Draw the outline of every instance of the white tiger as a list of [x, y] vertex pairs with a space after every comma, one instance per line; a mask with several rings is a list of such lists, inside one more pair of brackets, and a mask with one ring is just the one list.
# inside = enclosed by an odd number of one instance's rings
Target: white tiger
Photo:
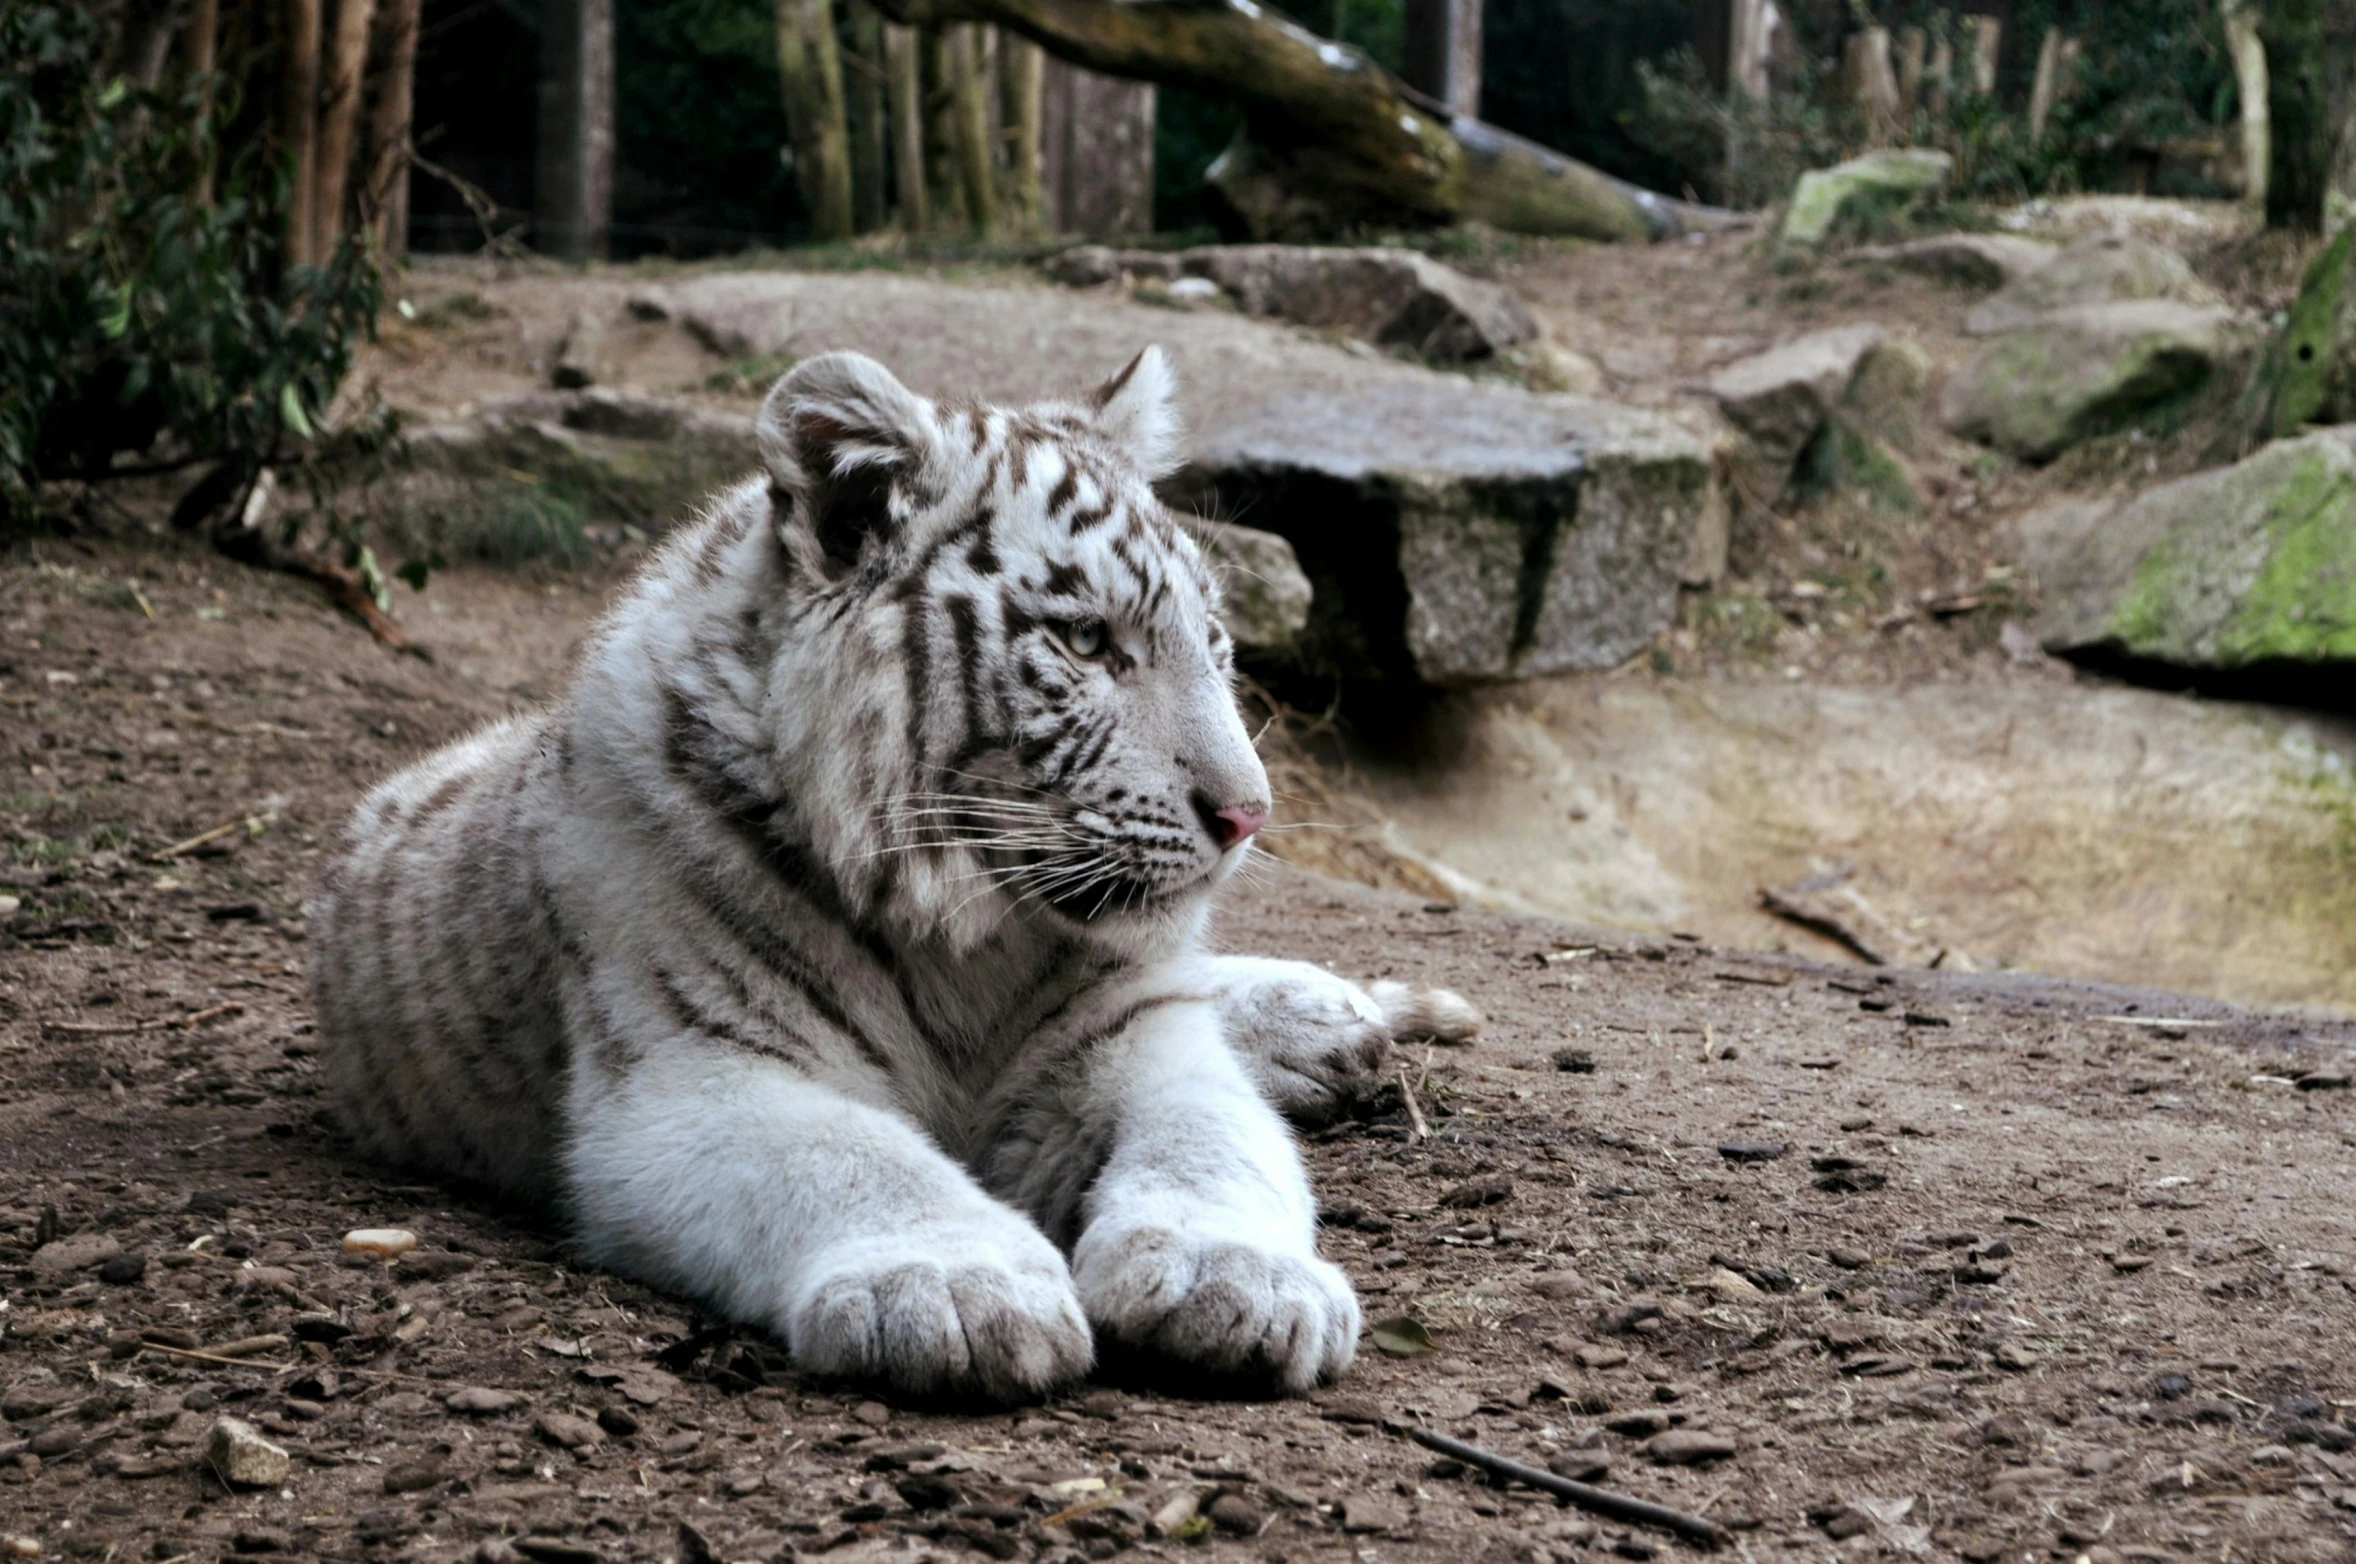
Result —
[[[1014, 410], [932, 404], [853, 353], [808, 360], [769, 393], [757, 423], [765, 468], [668, 541], [601, 624], [554, 708], [495, 724], [383, 784], [361, 804], [311, 903], [313, 988], [331, 1088], [345, 1122], [370, 1152], [554, 1203], [592, 1257], [775, 1332], [802, 1366], [925, 1390], [1029, 1397], [1086, 1373], [1103, 1339], [1301, 1391], [1349, 1364], [1361, 1316], [1346, 1278], [1316, 1253], [1314, 1202], [1279, 1111], [1325, 1115], [1371, 1084], [1391, 1035], [1377, 999], [1309, 964], [1207, 956], [1198, 947], [1209, 901], [1271, 811], [1266, 778], [1238, 717], [1213, 577], [1151, 490], [1178, 447], [1167, 361], [1150, 348], [1089, 400]], [[1380, 999], [1442, 1031], [1478, 1024], [1454, 995], [1385, 986]]]

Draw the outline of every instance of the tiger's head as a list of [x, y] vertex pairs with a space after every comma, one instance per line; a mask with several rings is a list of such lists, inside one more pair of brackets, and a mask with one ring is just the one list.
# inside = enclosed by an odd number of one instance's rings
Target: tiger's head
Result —
[[967, 947], [1013, 918], [1131, 947], [1198, 927], [1211, 890], [1236, 869], [1271, 810], [1269, 784], [1234, 702], [1232, 643], [1219, 617], [1219, 588], [1200, 551], [1151, 487], [1177, 465], [1179, 435], [1168, 359], [1151, 347], [1084, 398], [1017, 408], [937, 404], [912, 392], [870, 358], [838, 352], [801, 363], [767, 397], [757, 423], [791, 608], [771, 687], [777, 732], [793, 732], [828, 801], [824, 821], [803, 815], [846, 893], [898, 925]]

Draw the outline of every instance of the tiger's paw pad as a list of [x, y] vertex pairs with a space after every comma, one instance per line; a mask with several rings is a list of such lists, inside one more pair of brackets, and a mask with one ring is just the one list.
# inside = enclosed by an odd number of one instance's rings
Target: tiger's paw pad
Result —
[[1154, 1225], [1109, 1232], [1093, 1229], [1082, 1237], [1074, 1256], [1075, 1280], [1089, 1317], [1108, 1340], [1224, 1375], [1265, 1376], [1295, 1395], [1338, 1377], [1351, 1363], [1360, 1324], [1359, 1303], [1341, 1270], [1312, 1254], [1289, 1252], [1211, 1234]]

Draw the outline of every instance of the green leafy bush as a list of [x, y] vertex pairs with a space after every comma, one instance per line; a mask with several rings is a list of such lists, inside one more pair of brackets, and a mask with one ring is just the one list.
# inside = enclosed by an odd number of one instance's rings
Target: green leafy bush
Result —
[[[32, 515], [43, 482], [224, 463], [247, 474], [281, 462], [311, 438], [380, 302], [377, 270], [363, 248], [347, 243], [326, 267], [282, 270], [276, 257], [286, 201], [281, 173], [252, 152], [223, 156], [219, 130], [236, 116], [233, 84], [216, 78], [212, 115], [202, 118], [196, 83], [182, 95], [153, 94], [100, 74], [104, 41], [89, 11], [78, 4], [12, 0], [0, 5], [0, 516]], [[210, 170], [219, 194], [199, 200], [200, 176]]]

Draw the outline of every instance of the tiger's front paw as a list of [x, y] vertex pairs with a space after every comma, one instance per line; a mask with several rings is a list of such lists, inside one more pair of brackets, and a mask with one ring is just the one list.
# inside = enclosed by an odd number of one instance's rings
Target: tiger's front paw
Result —
[[1093, 1363], [1093, 1338], [1063, 1258], [1049, 1241], [1009, 1214], [1004, 1233], [941, 1226], [838, 1245], [820, 1255], [789, 1309], [784, 1335], [797, 1362], [811, 1372], [880, 1380], [911, 1393], [977, 1392], [999, 1400], [1031, 1399], [1084, 1376]]
[[1341, 1270], [1311, 1253], [1288, 1252], [1209, 1231], [1141, 1224], [1121, 1229], [1093, 1228], [1083, 1235], [1074, 1253], [1075, 1281], [1090, 1320], [1110, 1340], [1220, 1373], [1268, 1377], [1289, 1392], [1299, 1394], [1341, 1375], [1353, 1357], [1360, 1321], [1359, 1304]]
[[1229, 994], [1222, 1002], [1222, 1019], [1228, 1037], [1263, 1096], [1286, 1117], [1309, 1128], [1331, 1123], [1378, 1088], [1391, 1060], [1393, 1034], [1378, 1004], [1357, 986], [1307, 963], [1284, 963], [1278, 975]]

